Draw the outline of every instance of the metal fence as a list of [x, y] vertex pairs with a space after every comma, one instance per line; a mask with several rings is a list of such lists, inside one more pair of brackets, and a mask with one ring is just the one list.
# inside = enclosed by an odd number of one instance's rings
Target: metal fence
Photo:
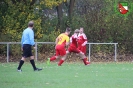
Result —
[[100, 45], [98, 44], [102, 45], [100, 44], [105, 45], [114, 45], [114, 61], [117, 61], [117, 44], [119, 43], [86, 43], [89, 44], [89, 56], [88, 57], [90, 62], [91, 56], [90, 58], [91, 54], [90, 56], [91, 52], [91, 45]]
[[[87, 55], [89, 59], [87, 60], [91, 61], [91, 56], [93, 48], [91, 47], [94, 45], [113, 45], [114, 47], [113, 52], [114, 50], [114, 60], [112, 61], [117, 61], [117, 44], [119, 43], [87, 43], [88, 47], [88, 51], [87, 49], [88, 54], [89, 55]], [[9, 61], [10, 56], [9, 58], [10, 54], [9, 56], [10, 47], [11, 45], [16, 44], [20, 45], [20, 42], [0, 42], [0, 45], [3, 45], [1, 44], [6, 45], [6, 62], [10, 62]], [[54, 45], [54, 42], [36, 42], [35, 47], [36, 45], [35, 56], [36, 62], [38, 59], [38, 53], [39, 47], [38, 49], [39, 44], [46, 44], [44, 45], [48, 44], [46, 45], [52, 45], [50, 44]], [[53, 47], [52, 46], [52, 48], [53, 48]], [[51, 49], [50, 48], [50, 50], [51, 50]], [[19, 51], [18, 50], [18, 52], [19, 52]]]

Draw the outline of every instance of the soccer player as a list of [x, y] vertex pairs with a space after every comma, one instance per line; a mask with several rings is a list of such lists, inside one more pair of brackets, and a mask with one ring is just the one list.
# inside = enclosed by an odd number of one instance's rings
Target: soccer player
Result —
[[55, 44], [57, 45], [55, 47], [56, 55], [50, 58], [48, 58], [47, 64], [51, 63], [49, 62], [55, 60], [58, 58], [61, 58], [59, 62], [58, 61], [58, 66], [61, 66], [64, 61], [66, 58], [66, 51], [65, 46], [66, 48], [69, 44], [69, 36], [68, 35], [70, 34], [71, 30], [70, 28], [66, 28], [66, 29], [65, 33], [60, 34], [56, 39]]
[[90, 63], [91, 62], [87, 61], [87, 58], [84, 54], [84, 53], [79, 50], [77, 44], [77, 40], [79, 32], [79, 30], [77, 28], [74, 32], [74, 33], [70, 38], [70, 45], [67, 51], [66, 50], [67, 55], [72, 52], [79, 54], [79, 55], [82, 59], [85, 65], [89, 65]]
[[79, 33], [80, 32], [78, 36], [78, 49], [80, 50], [85, 54], [86, 54], [86, 50], [87, 38], [84, 32], [84, 30], [81, 26]]
[[32, 54], [32, 45], [34, 48], [35, 49], [34, 34], [33, 30], [34, 24], [33, 20], [32, 22], [31, 20], [28, 24], [28, 28], [26, 28], [23, 32], [22, 39], [21, 37], [21, 42], [23, 54], [18, 67], [17, 69], [20, 73], [22, 71], [21, 68], [24, 63], [25, 59], [28, 57], [30, 57], [30, 62], [34, 70], [35, 71], [39, 71], [43, 69], [38, 68], [35, 66], [34, 57]]

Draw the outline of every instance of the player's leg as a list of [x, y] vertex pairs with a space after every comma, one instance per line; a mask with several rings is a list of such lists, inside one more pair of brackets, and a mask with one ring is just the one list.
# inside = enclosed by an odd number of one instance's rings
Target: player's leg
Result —
[[50, 58], [48, 59], [51, 61], [53, 61], [59, 58], [61, 56], [57, 56], [55, 55]]
[[68, 49], [66, 52], [66, 58], [64, 59], [66, 59], [70, 52], [69, 51]]
[[60, 49], [58, 47], [54, 50], [56, 51], [55, 55], [50, 58], [50, 61], [53, 61], [60, 57], [60, 52], [59, 51]]
[[62, 66], [61, 65], [65, 60], [67, 57], [69, 53], [73, 52], [73, 47], [69, 47], [67, 51], [66, 52], [65, 54], [65, 48], [64, 50], [60, 50], [62, 51], [60, 52], [62, 56], [62, 57], [59, 62], [58, 65], [58, 66]]
[[55, 49], [56, 53], [56, 54], [50, 58], [48, 58], [47, 63], [48, 66], [52, 60], [53, 61], [59, 58], [60, 58], [60, 53], [58, 48]]
[[85, 65], [86, 65], [86, 62], [84, 54], [79, 50], [80, 48], [81, 47], [74, 49], [74, 51], [77, 55], [81, 57]]
[[80, 49], [86, 56], [86, 46], [82, 46]]
[[[58, 63], [58, 66], [61, 66], [65, 60], [67, 56], [66, 54], [66, 50], [64, 49], [60, 49], [59, 52], [60, 52], [60, 56], [62, 56], [62, 57]], [[68, 53], [68, 52], [67, 51], [67, 53]]]
[[61, 65], [65, 60], [67, 58], [68, 54], [72, 52], [72, 48], [70, 46], [66, 52], [65, 53], [65, 49], [61, 49], [60, 52], [60, 54], [62, 57], [59, 62], [58, 65], [58, 66], [62, 66]]
[[68, 50], [66, 52], [66, 58], [64, 59], [66, 59], [69, 53], [73, 52], [72, 49], [73, 48], [69, 46]]
[[90, 63], [87, 59], [87, 58], [82, 51], [81, 53], [80, 51], [79, 55], [82, 59], [85, 65], [89, 65]]
[[71, 52], [73, 52], [77, 54], [78, 54], [78, 57], [79, 55], [82, 59], [85, 65], [89, 64], [87, 63], [87, 59], [83, 52], [80, 51], [79, 48], [75, 48], [77, 47], [73, 48], [73, 51]]
[[87, 59], [86, 55], [85, 57], [86, 51], [86, 46], [80, 46], [77, 48], [81, 51], [79, 56], [81, 57], [85, 65], [89, 65], [90, 63]]
[[36, 68], [34, 60], [34, 56], [32, 54], [32, 49], [31, 45], [25, 44], [27, 45], [24, 45], [23, 49], [24, 53], [22, 59], [23, 61], [25, 58], [26, 57], [30, 57], [30, 62], [34, 70], [38, 70], [36, 69], [41, 70], [43, 69], [40, 69]]
[[50, 62], [55, 60], [61, 57], [59, 56], [53, 55], [55, 56], [53, 56], [50, 58], [48, 58], [47, 63], [47, 65], [50, 65]]
[[85, 56], [86, 54], [86, 45], [82, 47], [82, 52], [83, 50], [84, 55], [86, 58], [85, 57], [86, 61], [86, 65], [89, 65], [91, 63], [87, 60], [89, 59]]
[[36, 69], [37, 70], [34, 59], [34, 56], [32, 54], [32, 49], [31, 45], [27, 45], [26, 52], [27, 50], [27, 57], [30, 57], [30, 62], [35, 72]]
[[[79, 51], [81, 51], [82, 46], [80, 45], [79, 44], [78, 48], [75, 48]], [[76, 53], [77, 56], [79, 56], [79, 53], [81, 52]]]
[[23, 48], [23, 52], [22, 57], [19, 63], [19, 65], [17, 69], [20, 73], [22, 71], [21, 68], [24, 63], [25, 59], [28, 57], [28, 53], [29, 49], [28, 51], [28, 45], [25, 45], [24, 43]]
[[25, 59], [26, 58], [22, 57], [19, 63], [17, 70], [20, 72], [22, 71], [21, 68], [24, 63]]
[[58, 66], [61, 66], [65, 60], [67, 56], [65, 55], [63, 56], [62, 57], [58, 63]]
[[43, 70], [41, 68], [37, 68], [35, 64], [34, 57], [31, 53], [30, 60], [30, 62], [34, 70], [34, 71], [38, 71]]
[[62, 57], [59, 62], [58, 65], [58, 66], [62, 66], [61, 65], [65, 60], [67, 58], [68, 54], [72, 52], [70, 46], [66, 52], [65, 54], [65, 49], [60, 51], [60, 54]]

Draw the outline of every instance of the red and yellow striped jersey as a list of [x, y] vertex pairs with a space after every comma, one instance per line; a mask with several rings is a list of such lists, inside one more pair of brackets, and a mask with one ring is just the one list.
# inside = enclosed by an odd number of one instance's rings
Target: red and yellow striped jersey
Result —
[[64, 45], [64, 47], [66, 43], [69, 42], [69, 36], [64, 33], [63, 33], [59, 35], [58, 38], [59, 39], [57, 45]]

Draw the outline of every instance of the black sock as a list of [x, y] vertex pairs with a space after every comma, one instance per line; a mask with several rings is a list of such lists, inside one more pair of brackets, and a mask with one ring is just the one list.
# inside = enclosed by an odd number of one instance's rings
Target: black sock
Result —
[[18, 67], [18, 69], [19, 71], [24, 63], [23, 59], [22, 61], [21, 59]]
[[30, 60], [31, 63], [34, 70], [36, 69], [35, 63], [34, 60]]

